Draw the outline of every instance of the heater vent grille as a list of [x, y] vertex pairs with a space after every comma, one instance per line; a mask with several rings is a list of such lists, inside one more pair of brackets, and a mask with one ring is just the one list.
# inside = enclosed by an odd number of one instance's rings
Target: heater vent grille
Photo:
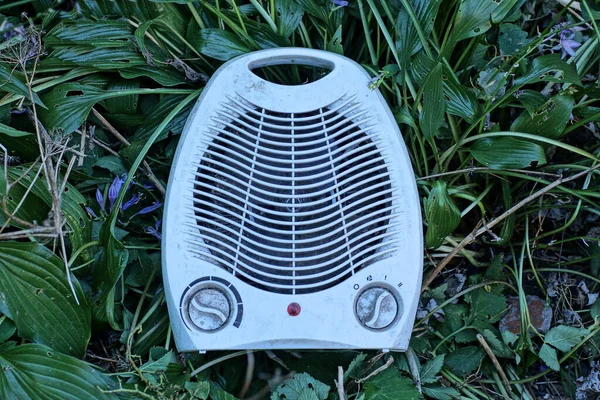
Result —
[[216, 264], [252, 285], [268, 291], [287, 294], [298, 294], [316, 292], [338, 284], [369, 264], [396, 251], [394, 215], [395, 191], [380, 144], [370, 131], [370, 117], [352, 97], [344, 97], [329, 106], [305, 113], [281, 113], [256, 106], [237, 96], [222, 104], [202, 140], [203, 148], [199, 162], [194, 167], [194, 186], [191, 198], [195, 221], [190, 224], [192, 228], [190, 240], [194, 254]]

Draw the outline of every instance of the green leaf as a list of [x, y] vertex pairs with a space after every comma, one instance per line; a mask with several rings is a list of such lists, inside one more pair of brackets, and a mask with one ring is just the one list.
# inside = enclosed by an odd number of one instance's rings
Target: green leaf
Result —
[[435, 181], [429, 195], [425, 202], [425, 214], [428, 225], [425, 239], [427, 248], [436, 248], [440, 246], [447, 235], [448, 237], [460, 223], [461, 215], [460, 211], [456, 206], [449, 195], [445, 181]]
[[362, 377], [362, 374], [365, 367], [365, 361], [368, 354], [360, 353], [354, 358], [344, 373], [344, 380], [347, 380], [348, 378], [359, 379]]
[[522, 30], [516, 25], [508, 23], [500, 25], [500, 35], [498, 39], [498, 42], [501, 53], [505, 56], [510, 56], [515, 54], [530, 43], [530, 41], [527, 37], [527, 33]]
[[56, 46], [66, 47], [70, 45], [81, 44], [89, 45], [99, 47], [110, 47], [129, 46], [132, 38], [132, 27], [127, 22], [118, 20], [105, 20], [87, 21], [79, 19], [76, 23], [64, 21], [58, 24], [43, 38], [46, 45], [55, 47]]
[[401, 7], [398, 16], [396, 24], [396, 37], [397, 35], [396, 47], [404, 70], [411, 57], [423, 48], [423, 43], [419, 35], [418, 29], [410, 15], [412, 13], [417, 20], [420, 28], [425, 40], [429, 38], [433, 29], [434, 23], [441, 1], [439, 0], [407, 0], [405, 4], [411, 8], [410, 13], [406, 7]]
[[129, 79], [133, 79], [144, 76], [153, 80], [163, 86], [175, 86], [186, 82], [183, 75], [173, 69], [168, 70], [164, 68], [145, 65], [141, 66], [129, 67], [125, 69], [119, 69], [119, 74], [124, 78]]
[[0, 123], [0, 133], [6, 135], [13, 137], [33, 136], [34, 134], [30, 132], [26, 132], [18, 130], [2, 123]]
[[301, 22], [304, 14], [304, 11], [299, 3], [293, 0], [279, 0], [274, 4], [277, 11], [277, 26], [279, 35], [283, 37], [288, 38], [297, 29]]
[[206, 56], [222, 61], [226, 61], [250, 51], [250, 50], [235, 34], [219, 29], [213, 28], [201, 29], [201, 41], [199, 51]]
[[454, 23], [452, 39], [451, 43], [452, 47], [459, 41], [476, 36], [481, 35], [491, 28], [492, 22], [497, 23], [503, 19], [517, 2], [517, 0], [463, 0], [460, 4]]
[[544, 341], [545, 343], [550, 345], [561, 351], [565, 352], [569, 351], [583, 339], [588, 332], [588, 330], [583, 328], [578, 328], [564, 325], [560, 325], [553, 328], [546, 333]]
[[560, 58], [560, 55], [556, 54], [551, 54], [549, 55], [541, 56], [533, 60], [530, 70], [524, 75], [514, 81], [514, 86], [519, 87], [528, 84], [536, 83], [541, 81], [559, 83], [571, 83], [580, 86], [582, 85], [581, 81], [573, 64], [569, 64]]
[[105, 400], [118, 399], [115, 395], [103, 392], [117, 386], [111, 380], [87, 363], [72, 357], [55, 352], [50, 348], [42, 345], [32, 344], [25, 344], [0, 352], [0, 398], [19, 400], [37, 399], [60, 400]]
[[210, 392], [209, 392], [211, 400], [237, 400], [238, 398], [228, 393], [216, 384], [214, 382], [210, 382]]
[[514, 121], [511, 127], [511, 131], [529, 133], [553, 139], [557, 139], [561, 137], [569, 121], [574, 105], [574, 98], [564, 95], [558, 95], [549, 100], [535, 111], [532, 117], [528, 111], [522, 112], [520, 116]]
[[445, 107], [445, 103], [443, 95], [443, 83], [442, 76], [443, 66], [438, 63], [428, 75], [423, 86], [423, 110], [420, 116], [420, 125], [425, 138], [430, 139], [436, 135], [444, 120]]
[[560, 371], [560, 365], [558, 360], [557, 351], [553, 348], [546, 344], [543, 344], [540, 349], [539, 356], [544, 362], [547, 366], [556, 371]]
[[[27, 99], [31, 99], [27, 85], [24, 83], [25, 79], [22, 73], [18, 72], [16, 68], [11, 68], [8, 63], [0, 62], [0, 92], [7, 92], [23, 96]], [[34, 91], [33, 96], [35, 104], [45, 107], [44, 103]]]
[[598, 298], [593, 304], [590, 309], [590, 313], [592, 317], [594, 319], [600, 316], [600, 298]]
[[286, 381], [279, 385], [274, 391], [271, 396], [271, 400], [277, 400], [284, 398], [287, 400], [309, 400], [326, 400], [329, 394], [330, 388], [329, 386], [313, 378], [308, 373], [301, 373]]
[[190, 395], [192, 399], [197, 399], [204, 400], [208, 399], [209, 394], [210, 390], [210, 383], [206, 381], [198, 382], [193, 382], [187, 381], [184, 386]]
[[455, 389], [450, 387], [446, 387], [441, 385], [427, 385], [422, 388], [424, 394], [430, 398], [441, 400], [452, 400], [460, 397], [460, 393]]
[[473, 372], [479, 365], [483, 359], [485, 353], [484, 350], [477, 346], [469, 346], [467, 347], [463, 347], [458, 349], [446, 357], [445, 364], [446, 366], [455, 372], [458, 372], [464, 376]]
[[453, 74], [446, 71], [449, 78], [443, 81], [444, 90], [443, 93], [447, 112], [452, 115], [458, 116], [465, 119], [468, 123], [473, 123], [479, 111], [479, 104], [475, 95], [472, 90], [462, 85], [454, 78]]
[[542, 147], [534, 143], [515, 139], [511, 137], [494, 137], [492, 138], [485, 138], [477, 140], [470, 148], [470, 152], [477, 161], [486, 166], [493, 169], [528, 168], [526, 167], [542, 165], [546, 163], [545, 151]]
[[489, 329], [486, 329], [481, 332], [483, 336], [495, 355], [499, 357], [511, 358], [513, 354], [509, 347], [505, 344]]
[[519, 101], [524, 108], [528, 111], [531, 116], [534, 116], [537, 110], [545, 104], [549, 99], [538, 91], [530, 90], [524, 89], [526, 90], [521, 90], [514, 94], [514, 98]]
[[437, 376], [443, 366], [444, 362], [445, 354], [441, 354], [430, 360], [422, 366], [420, 373], [421, 383], [432, 383], [437, 382]]
[[79, 357], [83, 356], [91, 335], [90, 310], [77, 279], [72, 278], [80, 304], [76, 304], [65, 275], [64, 263], [53, 253], [42, 245], [30, 243], [4, 242], [0, 249], [0, 311], [15, 322], [19, 335], [28, 340], [47, 345], [58, 351]]
[[365, 398], [371, 400], [399, 400], [397, 399], [408, 400], [421, 399], [422, 397], [410, 378], [404, 377], [395, 367], [389, 367], [368, 380], [365, 384], [364, 388]]
[[465, 297], [466, 301], [471, 304], [469, 320], [473, 323], [481, 322], [488, 323], [492, 323], [497, 322], [505, 311], [507, 306], [504, 296], [493, 292], [489, 292], [484, 287], [468, 293]]
[[[132, 48], [109, 48], [95, 47], [87, 45], [76, 45], [70, 47], [57, 49], [51, 53], [50, 57], [55, 58], [62, 61], [68, 65], [90, 66], [102, 70], [109, 70], [146, 65], [146, 60]], [[49, 63], [53, 60], [49, 58], [39, 64], [43, 67]]]
[[16, 324], [5, 315], [0, 317], [0, 344], [4, 343], [5, 341], [9, 339], [14, 335], [16, 331]]

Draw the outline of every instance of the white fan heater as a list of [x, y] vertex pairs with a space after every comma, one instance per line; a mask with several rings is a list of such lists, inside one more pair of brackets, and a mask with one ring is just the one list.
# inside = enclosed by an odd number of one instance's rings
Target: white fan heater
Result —
[[[409, 157], [393, 116], [379, 91], [369, 89], [370, 77], [358, 64], [344, 57], [323, 51], [297, 48], [279, 48], [251, 53], [224, 64], [212, 77], [190, 115], [175, 156], [167, 192], [162, 238], [163, 273], [174, 337], [179, 351], [241, 349], [366, 349], [405, 350], [408, 345], [416, 311], [422, 273], [422, 227], [418, 194]], [[282, 64], [307, 65], [331, 70], [327, 75], [314, 82], [291, 86], [273, 83], [254, 74], [253, 69]]]

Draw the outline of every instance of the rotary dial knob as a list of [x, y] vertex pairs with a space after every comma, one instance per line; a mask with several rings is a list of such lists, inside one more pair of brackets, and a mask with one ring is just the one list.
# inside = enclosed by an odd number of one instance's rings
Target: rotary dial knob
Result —
[[361, 323], [365, 326], [372, 329], [382, 329], [386, 328], [392, 324], [398, 315], [400, 307], [396, 298], [391, 291], [384, 287], [376, 286], [368, 289], [361, 293], [358, 298], [356, 304], [356, 314]]
[[231, 305], [228, 296], [222, 291], [214, 287], [205, 287], [198, 290], [190, 299], [188, 305], [188, 313], [190, 321], [199, 329], [205, 331], [215, 331], [224, 325], [229, 319], [231, 312]]

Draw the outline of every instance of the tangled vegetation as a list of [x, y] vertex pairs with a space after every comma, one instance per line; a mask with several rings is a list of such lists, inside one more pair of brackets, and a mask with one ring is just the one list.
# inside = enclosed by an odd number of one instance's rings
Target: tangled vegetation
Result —
[[[596, 399], [600, 394], [600, 206], [600, 85], [600, 4], [595, 0], [198, 0], [11, 0], [0, 4], [0, 399], [273, 399], [302, 400], [346, 399], [381, 400], [429, 398], [438, 399]], [[172, 338], [160, 273], [160, 229], [163, 198], [174, 153], [186, 118], [208, 79], [223, 62], [254, 50], [286, 46], [309, 47], [342, 54], [360, 63], [374, 77], [370, 87], [379, 89], [393, 111], [410, 154], [422, 200], [426, 250], [422, 294], [409, 352], [384, 354], [370, 351], [312, 352], [277, 351], [177, 354]], [[284, 69], [275, 71], [277, 79], [290, 82], [296, 75]]]

